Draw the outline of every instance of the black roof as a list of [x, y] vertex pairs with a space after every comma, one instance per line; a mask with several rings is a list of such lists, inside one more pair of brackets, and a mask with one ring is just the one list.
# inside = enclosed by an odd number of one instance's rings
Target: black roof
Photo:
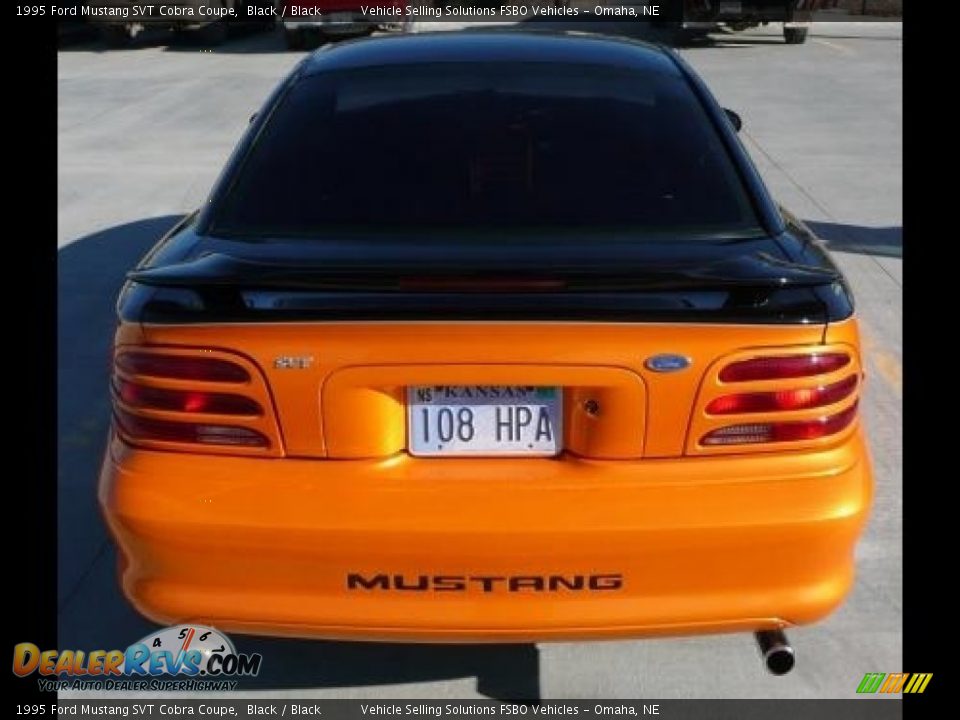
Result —
[[302, 71], [306, 75], [332, 70], [377, 66], [419, 63], [455, 62], [539, 62], [607, 65], [680, 75], [680, 71], [665, 48], [646, 42], [569, 32], [555, 33], [487, 30], [419, 33], [377, 37], [327, 46], [315, 52], [305, 60]]

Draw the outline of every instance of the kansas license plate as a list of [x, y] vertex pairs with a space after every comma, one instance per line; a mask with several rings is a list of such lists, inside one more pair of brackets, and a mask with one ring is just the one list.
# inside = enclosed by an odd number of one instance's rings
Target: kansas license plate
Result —
[[407, 400], [408, 414], [408, 450], [414, 456], [554, 456], [562, 450], [562, 392], [560, 388], [540, 386], [457, 386], [437, 385], [409, 387]]

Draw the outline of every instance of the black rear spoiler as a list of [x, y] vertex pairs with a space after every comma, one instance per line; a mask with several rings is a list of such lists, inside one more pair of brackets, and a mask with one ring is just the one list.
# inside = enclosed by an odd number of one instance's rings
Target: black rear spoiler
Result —
[[573, 292], [620, 291], [748, 290], [757, 291], [828, 286], [840, 280], [839, 272], [829, 269], [803, 265], [779, 259], [763, 252], [701, 263], [688, 263], [624, 265], [616, 268], [565, 267], [529, 268], [513, 266], [508, 274], [502, 267], [472, 267], [394, 263], [387, 265], [367, 264], [301, 264], [246, 259], [219, 253], [208, 253], [187, 262], [152, 268], [138, 268], [127, 274], [130, 281], [149, 286], [206, 289], [317, 291], [409, 292], [414, 285], [423, 292], [432, 286], [449, 293], [460, 281], [463, 289], [482, 290], [487, 279], [491, 291], [513, 280], [532, 291]]

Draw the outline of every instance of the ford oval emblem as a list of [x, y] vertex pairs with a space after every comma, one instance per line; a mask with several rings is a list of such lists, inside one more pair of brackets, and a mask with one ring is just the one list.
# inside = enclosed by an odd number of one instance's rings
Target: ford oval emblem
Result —
[[649, 358], [645, 361], [645, 365], [649, 370], [657, 372], [673, 372], [685, 369], [691, 364], [691, 360], [687, 357], [675, 354], [659, 354]]

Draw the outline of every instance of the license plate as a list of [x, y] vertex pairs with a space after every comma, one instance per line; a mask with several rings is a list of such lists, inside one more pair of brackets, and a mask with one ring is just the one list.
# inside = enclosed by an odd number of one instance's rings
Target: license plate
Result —
[[742, 3], [738, 1], [730, 1], [722, 0], [719, 3], [719, 9], [721, 14], [738, 14], [742, 13]]
[[348, 12], [332, 12], [327, 15], [328, 22], [336, 24], [345, 24], [354, 22], [354, 17], [352, 13]]
[[562, 390], [557, 387], [535, 386], [455, 386], [437, 385], [409, 387], [407, 397], [408, 419], [408, 451], [415, 456], [554, 456], [562, 450]]

